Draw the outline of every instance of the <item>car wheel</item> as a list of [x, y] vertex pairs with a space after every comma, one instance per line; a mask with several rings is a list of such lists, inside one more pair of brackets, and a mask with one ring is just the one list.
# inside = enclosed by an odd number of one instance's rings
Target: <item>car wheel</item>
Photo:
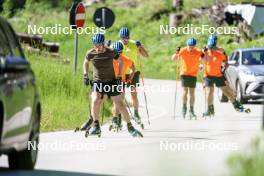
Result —
[[218, 93], [217, 91], [219, 101], [223, 103], [224, 103], [228, 102], [228, 97], [224, 95], [224, 94], [221, 89], [218, 89]]
[[[30, 136], [30, 141], [32, 142], [32, 146], [34, 146], [29, 148], [31, 149], [26, 148], [25, 150], [17, 152], [12, 152], [12, 153], [8, 155], [9, 168], [12, 169], [30, 170], [34, 169], [34, 167], [36, 163], [38, 152], [38, 147], [39, 139], [40, 121], [40, 112], [36, 111], [36, 116], [35, 114], [32, 130]], [[36, 147], [36, 148], [33, 147], [37, 146]]]
[[247, 103], [247, 98], [246, 100], [243, 96], [242, 87], [239, 81], [238, 81], [236, 85], [236, 100], [243, 104]]

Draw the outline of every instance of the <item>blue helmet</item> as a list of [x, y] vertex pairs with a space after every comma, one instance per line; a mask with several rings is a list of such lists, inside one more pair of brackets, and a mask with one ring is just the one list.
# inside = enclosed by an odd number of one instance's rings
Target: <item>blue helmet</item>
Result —
[[216, 40], [212, 39], [208, 39], [207, 45], [209, 49], [211, 49], [215, 47], [216, 45]]
[[217, 39], [218, 39], [216, 35], [211, 35], [208, 37], [208, 41], [211, 40], [215, 40], [217, 43]]
[[119, 52], [119, 51], [123, 50], [123, 44], [120, 42], [114, 42], [112, 46], [113, 48], [114, 49]]
[[103, 34], [95, 34], [92, 38], [92, 42], [94, 45], [99, 44], [103, 44], [105, 39]]
[[188, 46], [195, 46], [196, 44], [196, 39], [194, 38], [189, 38], [186, 43]]
[[130, 36], [129, 29], [126, 27], [122, 27], [119, 32], [120, 39], [121, 38], [129, 38]]

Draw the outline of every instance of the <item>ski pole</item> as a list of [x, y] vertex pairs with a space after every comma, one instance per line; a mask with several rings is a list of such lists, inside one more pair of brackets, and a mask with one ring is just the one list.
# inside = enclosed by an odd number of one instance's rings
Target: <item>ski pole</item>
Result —
[[126, 99], [127, 98], [124, 98], [125, 102], [126, 105], [129, 111], [131, 118], [132, 116], [132, 112]]
[[176, 60], [175, 74], [175, 81], [176, 83], [175, 84], [176, 88], [175, 86], [174, 100], [174, 107], [173, 108], [174, 110], [173, 117], [175, 121], [176, 115], [176, 108], [177, 94], [177, 90], [178, 84], [177, 80], [178, 76], [178, 65]]
[[142, 65], [140, 62], [140, 75], [143, 86], [143, 90], [146, 106], [146, 110], [148, 118], [148, 124], [150, 125], [149, 113], [148, 109], [148, 105], [146, 93], [144, 89], [145, 86], [144, 81], [142, 70]]
[[[86, 86], [86, 96], [88, 100], [88, 104], [89, 114], [90, 118], [92, 118], [93, 119], [91, 111], [91, 98], [90, 100], [91, 96], [90, 98], [89, 86]], [[91, 84], [92, 87], [92, 81], [90, 82]]]
[[207, 92], [206, 88], [207, 90], [205, 83], [205, 79], [202, 78], [202, 86], [204, 90], [204, 103], [205, 101], [204, 106], [205, 111], [206, 113], [207, 103]]
[[104, 103], [103, 101], [102, 112], [103, 110], [102, 114], [101, 123], [103, 126], [104, 114], [105, 108], [104, 107]]

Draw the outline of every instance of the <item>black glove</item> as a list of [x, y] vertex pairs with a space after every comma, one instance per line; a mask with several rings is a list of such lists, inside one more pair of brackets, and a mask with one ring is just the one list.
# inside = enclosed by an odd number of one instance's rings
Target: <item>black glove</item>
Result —
[[121, 54], [117, 53], [116, 54], [114, 57], [115, 60], [119, 59], [120, 55]]
[[109, 47], [110, 47], [111, 43], [111, 40], [109, 40], [106, 42], [106, 46]]
[[84, 85], [87, 86], [90, 84], [89, 77], [88, 79], [88, 74], [84, 74]]
[[206, 47], [205, 47], [203, 48], [203, 52], [205, 52], [209, 49]]
[[181, 48], [182, 47], [177, 47], [176, 50], [176, 52], [179, 52]]
[[136, 46], [139, 47], [141, 46], [141, 42], [140, 41], [136, 41]]

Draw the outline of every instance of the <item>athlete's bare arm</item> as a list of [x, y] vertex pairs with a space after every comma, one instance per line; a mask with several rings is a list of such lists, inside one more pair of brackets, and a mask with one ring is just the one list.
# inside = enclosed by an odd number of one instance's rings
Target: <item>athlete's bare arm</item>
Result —
[[172, 55], [171, 60], [174, 61], [177, 59], [178, 59], [177, 53], [176, 53]]
[[89, 67], [89, 62], [85, 57], [83, 64], [83, 73], [88, 75]]
[[148, 52], [146, 50], [143, 46], [139, 46], [138, 49], [138, 53], [142, 56], [146, 58], [150, 57], [149, 56]]
[[132, 82], [135, 72], [135, 67], [133, 63], [130, 69], [130, 73], [129, 80], [127, 81]]

